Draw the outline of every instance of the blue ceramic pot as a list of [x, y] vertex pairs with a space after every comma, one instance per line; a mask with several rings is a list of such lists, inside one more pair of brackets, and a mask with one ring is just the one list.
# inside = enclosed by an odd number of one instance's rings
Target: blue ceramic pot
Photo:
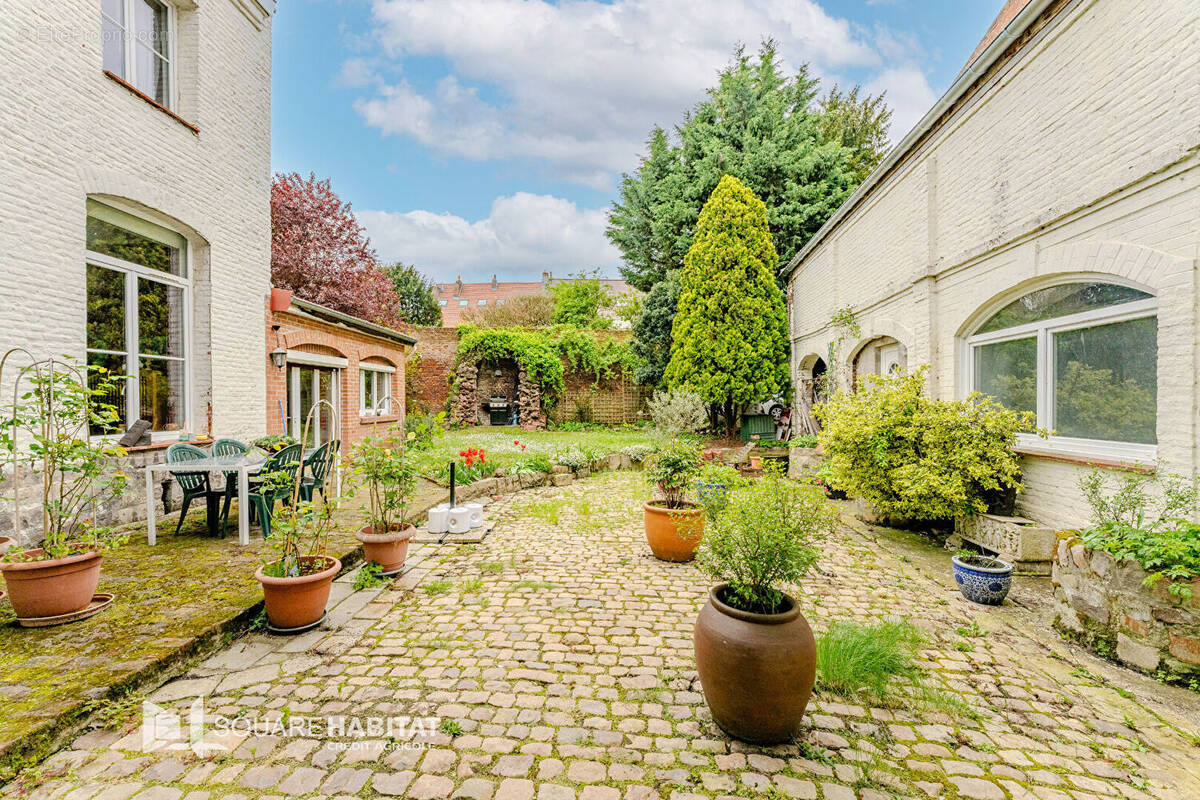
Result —
[[995, 605], [1002, 604], [1011, 587], [1013, 565], [996, 558], [987, 556], [971, 556], [964, 559], [956, 555], [952, 558], [954, 578], [963, 596], [970, 601], [982, 604]]

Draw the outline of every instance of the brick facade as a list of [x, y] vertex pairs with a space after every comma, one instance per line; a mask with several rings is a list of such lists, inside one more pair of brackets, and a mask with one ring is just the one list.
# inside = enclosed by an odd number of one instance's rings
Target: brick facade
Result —
[[414, 326], [404, 325], [401, 329], [418, 340], [406, 368], [412, 372], [406, 374], [410, 394], [406, 396], [407, 408], [414, 413], [434, 413], [447, 409], [453, 369], [460, 334], [456, 328]]
[[[1200, 104], [1178, 102], [1194, 90], [1199, 63], [1193, 34], [1200, 22], [1200, 6], [1186, 0], [1097, 0], [1085, 3], [1055, 3], [978, 78], [978, 82], [866, 188], [850, 200], [792, 262], [788, 288], [794, 380], [800, 386], [841, 333], [829, 322], [835, 310], [850, 307], [861, 329], [861, 338], [842, 344], [843, 363], [881, 336], [901, 344], [908, 368], [930, 364], [929, 391], [937, 398], [964, 397], [973, 383], [964, 366], [967, 339], [998, 307], [1032, 290], [1082, 277], [1138, 287], [1157, 299], [1157, 458], [1174, 472], [1196, 476], [1200, 396], [1197, 392], [1197, 257], [1200, 252]], [[1093, 457], [1064, 456], [1027, 455], [1023, 460], [1025, 489], [1017, 506], [1024, 516], [1057, 527], [1076, 527], [1086, 521], [1087, 509], [1076, 482]], [[1127, 467], [1119, 457], [1099, 463]]]
[[[288, 368], [277, 368], [268, 355], [279, 346], [291, 353], [303, 353], [346, 360], [346, 366], [337, 368], [338, 392], [340, 403], [342, 453], [348, 452], [353, 445], [371, 433], [373, 427], [404, 423], [405, 413], [405, 367], [411, 345], [396, 339], [407, 336], [394, 331], [395, 337], [388, 337], [372, 330], [374, 326], [360, 327], [342, 319], [321, 315], [320, 307], [293, 300], [282, 310], [272, 310], [272, 303], [268, 298], [266, 313], [265, 346], [261, 356], [267, 387], [265, 427], [269, 434], [295, 433], [286, 429], [279, 408], [288, 409]], [[365, 363], [392, 367], [395, 371], [388, 375], [395, 412], [376, 416], [363, 414], [360, 381], [361, 365]]]

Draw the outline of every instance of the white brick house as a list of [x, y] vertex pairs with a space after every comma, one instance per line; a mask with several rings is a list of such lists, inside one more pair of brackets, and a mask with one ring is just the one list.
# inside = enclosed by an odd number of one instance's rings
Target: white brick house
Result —
[[1013, 0], [952, 88], [787, 266], [794, 377], [798, 388], [822, 370], [840, 330], [830, 322], [835, 309], [850, 308], [861, 328], [861, 338], [843, 344], [839, 359], [859, 373], [930, 364], [929, 390], [935, 397], [960, 397], [977, 389], [1038, 413], [1040, 424], [1057, 432], [1049, 440], [1022, 441], [1026, 490], [1018, 504], [1023, 513], [1049, 524], [1071, 527], [1085, 522], [1086, 509], [1075, 483], [1089, 463], [1121, 469], [1158, 462], [1173, 472], [1197, 475], [1200, 418], [1197, 267], [1200, 254], [1200, 58], [1200, 5], [1190, 0]]
[[272, 0], [5, 0], [0, 11], [0, 143], [0, 350], [22, 345], [39, 357], [64, 354], [110, 364], [136, 377], [123, 399], [128, 423], [142, 416], [152, 421], [156, 440], [178, 440], [181, 431], [247, 437], [262, 434], [266, 391], [262, 334], [270, 273], [270, 97]]

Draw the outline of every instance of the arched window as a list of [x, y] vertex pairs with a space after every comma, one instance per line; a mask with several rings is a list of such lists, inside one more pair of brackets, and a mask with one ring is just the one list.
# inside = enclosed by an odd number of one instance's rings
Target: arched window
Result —
[[1036, 412], [1039, 426], [1053, 431], [1048, 443], [1033, 438], [1026, 443], [1085, 454], [1154, 458], [1156, 439], [1157, 341], [1156, 298], [1131, 287], [1099, 282], [1073, 282], [1035, 290], [1010, 303], [986, 320], [967, 341], [972, 389], [991, 396], [1010, 408]]

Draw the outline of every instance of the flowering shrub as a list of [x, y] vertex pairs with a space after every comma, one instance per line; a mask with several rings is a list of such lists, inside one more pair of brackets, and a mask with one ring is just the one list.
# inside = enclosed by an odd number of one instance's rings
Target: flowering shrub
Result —
[[698, 433], [708, 428], [709, 422], [706, 403], [698, 393], [686, 388], [677, 388], [669, 391], [659, 391], [647, 403], [648, 411], [657, 429], [664, 434], [670, 435]]
[[648, 444], [634, 444], [623, 448], [621, 452], [628, 456], [633, 462], [638, 463], [644, 462], [649, 456], [655, 452], [657, 448]]
[[549, 458], [543, 454], [537, 454], [523, 455], [527, 445], [515, 439], [512, 444], [522, 454], [508, 467], [508, 474], [521, 478], [535, 478], [541, 475], [547, 474], [553, 469]]
[[578, 448], [573, 446], [567, 451], [556, 450], [552, 457], [552, 461], [556, 464], [563, 465], [569, 467], [574, 471], [585, 468], [591, 463], [591, 457]]

